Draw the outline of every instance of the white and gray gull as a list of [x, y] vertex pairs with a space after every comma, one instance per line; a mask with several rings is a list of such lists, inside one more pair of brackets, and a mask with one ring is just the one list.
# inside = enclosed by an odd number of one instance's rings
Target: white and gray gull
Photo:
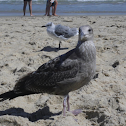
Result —
[[64, 40], [64, 41], [76, 35], [78, 35], [78, 29], [76, 28], [72, 28], [65, 26], [58, 24], [60, 25], [56, 25], [51, 22], [49, 23], [44, 26], [41, 27], [47, 27], [47, 31], [48, 35], [54, 39], [60, 40], [59, 41], [59, 48], [60, 50], [60, 45], [62, 40]]
[[[0, 95], [0, 101], [3, 101], [7, 99], [11, 100], [12, 99], [21, 96], [29, 95], [31, 94], [46, 93], [65, 96], [64, 100], [63, 101], [63, 115], [65, 115], [66, 111], [66, 106], [68, 109], [68, 111], [70, 111], [69, 98], [69, 92], [76, 90], [80, 88], [85, 85], [87, 85], [94, 76], [95, 75], [96, 59], [96, 51], [95, 46], [93, 42], [93, 30], [90, 26], [86, 25], [79, 28], [79, 38], [77, 46], [73, 49], [64, 54], [57, 57], [53, 59], [39, 67], [36, 71], [30, 73], [20, 79], [19, 80], [16, 84], [13, 90], [7, 92]], [[75, 110], [70, 112], [76, 115], [80, 113], [82, 111], [80, 110]]]

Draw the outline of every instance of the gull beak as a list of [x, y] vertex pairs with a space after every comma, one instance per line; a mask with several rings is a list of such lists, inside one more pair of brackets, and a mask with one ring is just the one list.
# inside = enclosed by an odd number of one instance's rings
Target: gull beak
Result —
[[85, 36], [85, 35], [82, 31], [80, 34], [80, 39], [83, 40]]
[[47, 26], [43, 26], [41, 27], [45, 27]]

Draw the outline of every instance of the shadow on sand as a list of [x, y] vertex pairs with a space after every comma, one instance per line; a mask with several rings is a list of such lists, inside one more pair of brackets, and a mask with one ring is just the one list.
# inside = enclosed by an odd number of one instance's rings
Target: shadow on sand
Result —
[[50, 117], [58, 115], [59, 115], [63, 112], [54, 113], [50, 112], [49, 107], [47, 106], [42, 109], [39, 109], [39, 110], [33, 113], [28, 113], [23, 110], [25, 109], [19, 108], [11, 108], [4, 111], [0, 111], [0, 116], [7, 115], [20, 116], [26, 118], [30, 119], [29, 120], [29, 121], [34, 122], [41, 119], [47, 120], [46, 119], [54, 120], [54, 118], [50, 118]]
[[47, 46], [42, 49], [38, 51], [35, 52], [45, 51], [48, 52], [52, 52], [52, 51], [56, 52], [60, 50], [65, 50], [69, 48], [60, 48], [60, 49], [49, 46]]

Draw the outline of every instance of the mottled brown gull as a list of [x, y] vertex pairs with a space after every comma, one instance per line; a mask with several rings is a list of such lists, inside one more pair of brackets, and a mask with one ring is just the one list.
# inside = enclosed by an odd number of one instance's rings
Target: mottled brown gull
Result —
[[[57, 95], [61, 95], [65, 96], [63, 103], [63, 115], [65, 115], [66, 109], [67, 106], [68, 110], [69, 111], [70, 111], [69, 98], [69, 92], [76, 90], [89, 83], [92, 78], [93, 78], [95, 74], [96, 60], [96, 51], [95, 46], [93, 42], [93, 30], [90, 26], [86, 25], [79, 28], [79, 38], [77, 46], [73, 49], [66, 53], [60, 56], [53, 59], [39, 67], [36, 71], [33, 72], [28, 74], [20, 79], [19, 80], [16, 84], [13, 90], [0, 95], [0, 101], [5, 101], [3, 100], [9, 99], [10, 100], [19, 96], [41, 93], [47, 93]], [[70, 112], [76, 115], [82, 111], [79, 110], [75, 110]]]
[[62, 40], [66, 40], [76, 35], [78, 35], [78, 29], [76, 28], [71, 28], [67, 26], [59, 25], [61, 24], [57, 25], [56, 25], [51, 22], [50, 22], [44, 26], [41, 27], [47, 27], [47, 31], [48, 35], [54, 39], [60, 40], [59, 41], [59, 48], [60, 50], [60, 45]]

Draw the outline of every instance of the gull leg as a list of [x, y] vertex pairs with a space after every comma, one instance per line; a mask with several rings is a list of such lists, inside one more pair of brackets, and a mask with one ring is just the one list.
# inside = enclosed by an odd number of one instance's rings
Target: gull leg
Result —
[[70, 107], [69, 100], [69, 95], [67, 95], [67, 105], [68, 111], [70, 111]]
[[60, 48], [61, 40], [59, 43], [59, 50]]
[[65, 96], [63, 102], [63, 116], [65, 116], [66, 112], [66, 104], [67, 96]]
[[82, 112], [82, 110], [81, 109], [77, 109], [72, 111], [70, 111], [70, 107], [69, 100], [69, 95], [67, 95], [67, 103], [68, 111], [74, 114], [75, 116]]

